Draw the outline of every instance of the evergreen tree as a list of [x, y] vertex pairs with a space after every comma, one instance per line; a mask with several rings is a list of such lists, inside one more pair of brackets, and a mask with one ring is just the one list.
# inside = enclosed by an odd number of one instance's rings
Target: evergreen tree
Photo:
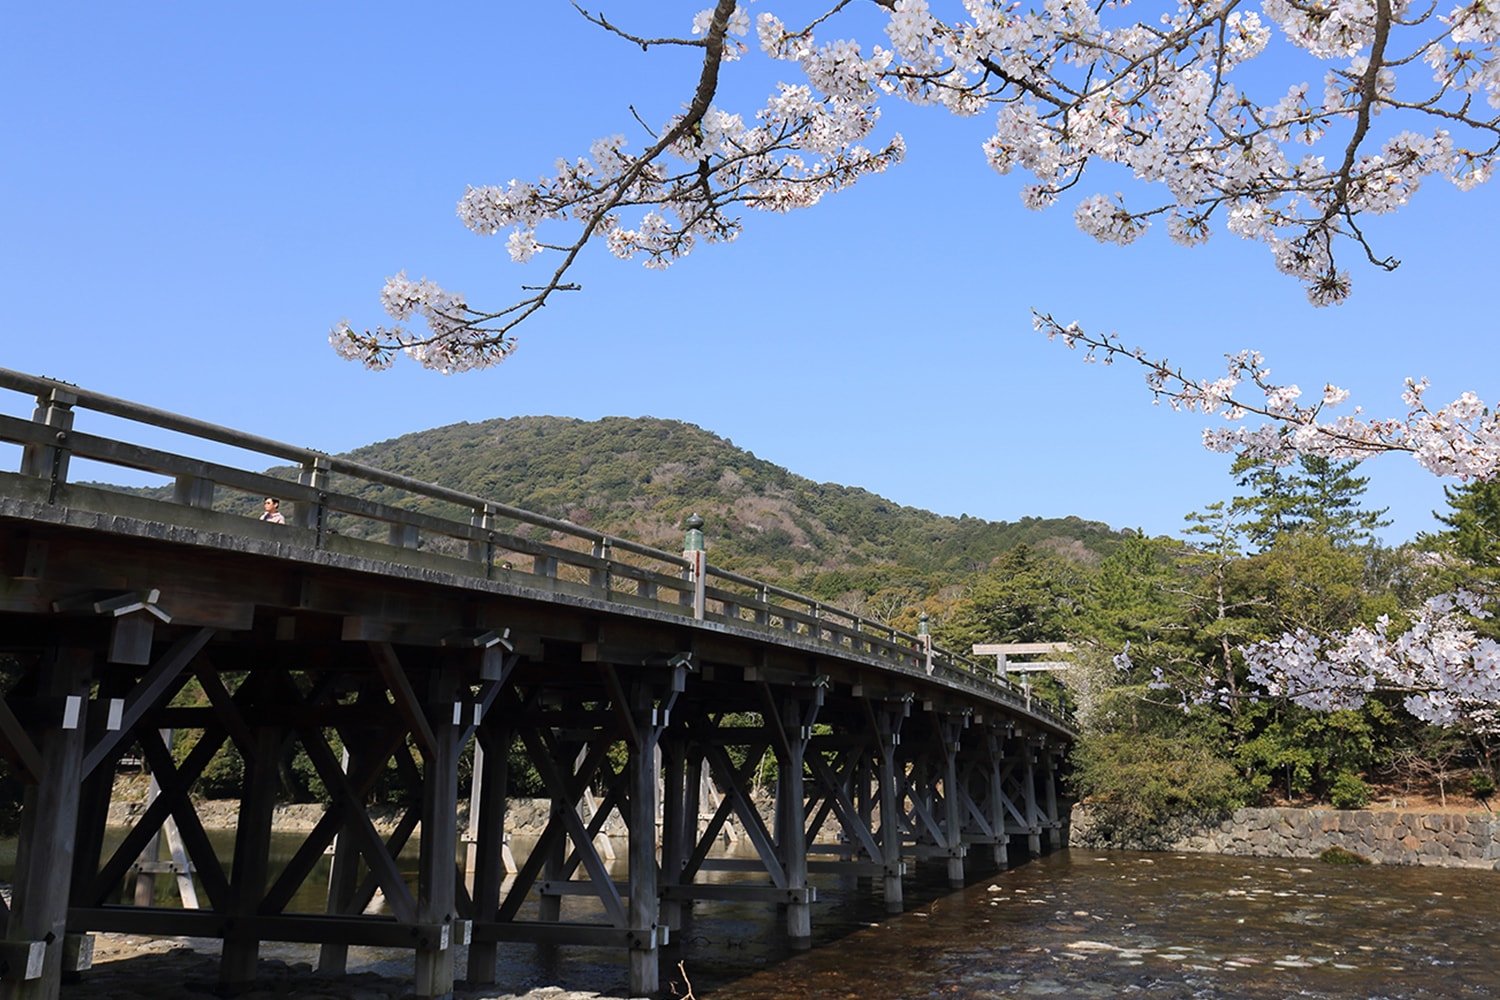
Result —
[[1306, 503], [1305, 516], [1309, 529], [1325, 536], [1336, 546], [1345, 547], [1373, 543], [1373, 532], [1392, 523], [1384, 517], [1388, 510], [1366, 511], [1361, 508], [1361, 498], [1367, 489], [1368, 477], [1354, 475], [1359, 463], [1356, 459], [1338, 462], [1325, 457], [1302, 455], [1299, 460], [1304, 476]]
[[1258, 548], [1267, 548], [1286, 531], [1302, 526], [1303, 521], [1293, 487], [1293, 477], [1285, 472], [1281, 465], [1242, 454], [1235, 460], [1230, 473], [1236, 476], [1236, 486], [1253, 490], [1251, 496], [1237, 496], [1232, 503], [1232, 513], [1248, 516], [1243, 526], [1244, 533], [1251, 543]]
[[1361, 499], [1367, 488], [1368, 477], [1354, 475], [1358, 460], [1338, 462], [1325, 457], [1300, 455], [1296, 472], [1290, 472], [1268, 461], [1241, 456], [1231, 468], [1239, 486], [1252, 488], [1254, 494], [1235, 498], [1232, 511], [1248, 516], [1244, 529], [1251, 542], [1264, 551], [1291, 532], [1309, 532], [1327, 539], [1340, 548], [1373, 543], [1373, 531], [1392, 523], [1384, 517], [1388, 507], [1375, 511], [1362, 510]]
[[1444, 491], [1450, 510], [1446, 515], [1436, 511], [1433, 515], [1449, 529], [1434, 536], [1424, 536], [1423, 542], [1437, 542], [1436, 548], [1461, 560], [1471, 568], [1476, 579], [1492, 585], [1500, 581], [1500, 480], [1470, 482], [1458, 487], [1445, 487]]
[[[1443, 590], [1462, 588], [1483, 595], [1493, 612], [1500, 593], [1500, 480], [1470, 482], [1458, 487], [1444, 487], [1449, 509], [1447, 514], [1434, 511], [1434, 516], [1448, 528], [1443, 532], [1420, 536], [1418, 544], [1443, 556], [1433, 575], [1437, 584]], [[1480, 633], [1500, 639], [1500, 620], [1493, 617], [1474, 621], [1474, 626]]]
[[977, 577], [950, 617], [940, 622], [934, 633], [940, 645], [965, 653], [975, 643], [1064, 641], [1070, 638], [1085, 589], [1079, 567], [1057, 558], [1038, 554], [1029, 546], [1021, 543], [1002, 555], [988, 571]]

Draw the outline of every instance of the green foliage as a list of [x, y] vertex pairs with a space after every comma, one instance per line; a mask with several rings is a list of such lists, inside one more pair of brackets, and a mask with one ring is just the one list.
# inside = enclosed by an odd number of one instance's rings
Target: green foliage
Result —
[[1380, 614], [1399, 612], [1400, 608], [1390, 594], [1372, 593], [1366, 586], [1366, 562], [1360, 551], [1339, 547], [1326, 537], [1306, 532], [1293, 532], [1282, 536], [1275, 545], [1230, 567], [1226, 583], [1231, 597], [1246, 604], [1259, 603], [1260, 631], [1267, 636], [1298, 628], [1324, 634], [1349, 628], [1356, 624], [1372, 624]]
[[1436, 543], [1436, 547], [1475, 570], [1483, 580], [1493, 582], [1500, 579], [1500, 480], [1470, 482], [1458, 487], [1444, 487], [1449, 509], [1447, 513], [1434, 512], [1438, 520], [1447, 526], [1447, 531], [1425, 538]]
[[1074, 786], [1102, 832], [1127, 839], [1153, 835], [1164, 823], [1186, 815], [1221, 814], [1247, 803], [1250, 791], [1218, 741], [1198, 733], [1172, 733], [1160, 730], [1139, 733], [1123, 729], [1109, 732], [1086, 733], [1075, 746], [1072, 757]]
[[1328, 799], [1334, 808], [1344, 810], [1355, 810], [1363, 808], [1371, 802], [1372, 790], [1359, 775], [1346, 771], [1341, 771], [1335, 777], [1330, 786]]
[[991, 567], [972, 580], [968, 592], [951, 614], [933, 629], [934, 639], [942, 646], [965, 654], [975, 643], [1063, 641], [1071, 637], [1084, 598], [1085, 584], [1080, 567], [1056, 557], [1040, 556], [1023, 543], [999, 557]]
[[1306, 796], [1326, 798], [1342, 775], [1360, 775], [1388, 766], [1392, 743], [1400, 738], [1400, 726], [1390, 709], [1378, 700], [1373, 700], [1360, 710], [1319, 713], [1289, 705], [1265, 707], [1253, 724], [1253, 733], [1235, 748], [1234, 759], [1247, 773], [1259, 773], [1279, 787], [1288, 800]]

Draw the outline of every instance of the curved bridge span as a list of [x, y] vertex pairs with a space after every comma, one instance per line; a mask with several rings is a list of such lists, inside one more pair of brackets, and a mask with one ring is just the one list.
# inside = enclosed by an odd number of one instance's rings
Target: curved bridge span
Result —
[[[0, 476], [0, 658], [10, 683], [0, 704], [0, 749], [26, 787], [21, 839], [0, 957], [0, 986], [8, 996], [57, 997], [64, 974], [87, 972], [92, 931], [221, 938], [221, 987], [229, 993], [251, 985], [261, 941], [317, 942], [323, 971], [340, 971], [351, 943], [413, 949], [417, 996], [440, 997], [453, 991], [455, 946], [467, 944], [469, 983], [494, 982], [497, 949], [512, 943], [615, 945], [628, 962], [631, 991], [651, 994], [687, 907], [756, 899], [782, 918], [793, 942], [807, 943], [817, 908], [810, 871], [866, 876], [891, 913], [903, 909], [902, 877], [912, 863], [940, 863], [962, 885], [966, 863], [1005, 866], [1012, 845], [1034, 853], [1066, 843], [1066, 809], [1058, 808], [1057, 762], [1076, 732], [1070, 719], [985, 666], [874, 621], [709, 565], [696, 521], [678, 555], [471, 495], [2, 368], [0, 388], [36, 399], [31, 417], [0, 415], [0, 439], [15, 458]], [[302, 750], [331, 799], [326, 814], [283, 867], [271, 861], [272, 810], [292, 752]], [[194, 807], [193, 787], [226, 743], [245, 761], [232, 861], [216, 856]], [[551, 799], [550, 823], [517, 871], [505, 851], [508, 767], [519, 752], [537, 769]], [[138, 757], [151, 769], [153, 793], [117, 847], [106, 848], [106, 821], [117, 767]], [[78, 482], [84, 461], [152, 473], [167, 485], [149, 496]], [[393, 833], [378, 832], [365, 807], [378, 782], [404, 787], [408, 804]], [[597, 836], [612, 816], [628, 829], [628, 879], [612, 880]], [[292, 904], [319, 860], [333, 853], [325, 907], [301, 913]], [[769, 820], [751, 797], [753, 773], [771, 759], [779, 776]], [[755, 861], [717, 858], [711, 850], [729, 828], [749, 841]], [[396, 855], [421, 830], [416, 887], [403, 877]], [[282, 498], [285, 525], [246, 516], [264, 495]], [[156, 880], [176, 883], [171, 905], [156, 905]], [[707, 881], [724, 867], [748, 869], [741, 881]], [[385, 911], [365, 912], [378, 892]]]

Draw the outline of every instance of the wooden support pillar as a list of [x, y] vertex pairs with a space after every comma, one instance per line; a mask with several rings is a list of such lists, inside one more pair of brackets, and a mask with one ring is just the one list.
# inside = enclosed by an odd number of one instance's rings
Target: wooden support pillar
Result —
[[950, 887], [962, 888], [965, 882], [964, 861], [964, 848], [962, 832], [962, 795], [960, 790], [957, 765], [961, 734], [964, 722], [962, 717], [949, 716], [940, 721], [944, 766], [943, 779], [944, 821], [945, 846], [948, 850], [947, 875]]
[[632, 692], [634, 727], [639, 739], [631, 746], [627, 772], [629, 799], [629, 903], [628, 912], [629, 936], [629, 992], [633, 997], [655, 994], [659, 988], [657, 829], [656, 776], [656, 747], [663, 725], [651, 691], [646, 685], [633, 685]]
[[[494, 726], [487, 722], [480, 729], [476, 740], [473, 779], [476, 795], [471, 797], [472, 863], [470, 867], [475, 920], [488, 922], [496, 920], [506, 871], [505, 819], [508, 788], [508, 752], [513, 739], [512, 728], [498, 724], [499, 712]], [[469, 946], [467, 979], [470, 984], [493, 984], [496, 980], [497, 941], [475, 941]]]
[[879, 786], [880, 840], [884, 867], [883, 888], [886, 913], [901, 913], [904, 908], [901, 867], [902, 843], [896, 755], [896, 748], [899, 742], [899, 728], [893, 721], [895, 713], [888, 711], [884, 713], [886, 723], [879, 734], [879, 762], [877, 780]]
[[995, 839], [992, 848], [992, 857], [996, 866], [1002, 870], [1009, 867], [1007, 823], [1003, 777], [1004, 758], [1002, 737], [997, 731], [987, 734], [987, 749], [988, 815]]
[[[548, 840], [540, 841], [533, 847], [533, 853], [542, 852], [542, 881], [554, 882], [564, 878], [564, 867], [567, 844], [567, 837], [559, 836]], [[550, 801], [548, 828], [566, 829], [567, 825], [562, 812], [576, 810], [576, 801], [569, 801], [559, 789], [553, 789]], [[556, 922], [561, 920], [562, 898], [559, 894], [542, 893], [538, 901], [538, 919], [544, 922]], [[569, 766], [565, 774], [573, 774], [573, 762], [579, 758], [573, 743], [562, 743], [558, 758], [559, 762], [567, 761]]]
[[1066, 846], [1066, 825], [1059, 819], [1058, 808], [1055, 761], [1045, 742], [1039, 749], [1043, 804], [1048, 824], [1047, 829], [1048, 850], [1055, 850]]
[[463, 942], [456, 911], [458, 763], [461, 731], [457, 699], [459, 684], [457, 668], [447, 664], [435, 671], [431, 680], [428, 715], [433, 735], [432, 745], [424, 750], [422, 793], [422, 830], [420, 846], [417, 895], [417, 921], [443, 928], [436, 938], [420, 940], [415, 955], [415, 996], [426, 999], [452, 997], [454, 978], [454, 947]]
[[[661, 740], [664, 769], [662, 813], [661, 880], [660, 888], [664, 890], [681, 884], [683, 872], [689, 855], [696, 843], [696, 794], [689, 796], [687, 784], [686, 745], [682, 736], [677, 734]], [[683, 909], [692, 905], [674, 896], [661, 902], [660, 919], [662, 924], [674, 932], [681, 929]], [[695, 808], [689, 810], [690, 799]]]
[[[849, 793], [857, 808], [857, 814], [866, 831], [875, 831], [874, 820], [880, 795], [880, 788], [878, 774], [878, 760], [872, 771], [872, 762], [862, 754], [850, 768]], [[879, 860], [879, 855], [870, 857], [872, 861]]]
[[1042, 854], [1041, 835], [1041, 812], [1038, 802], [1036, 772], [1036, 752], [1029, 739], [1023, 737], [1020, 742], [1022, 758], [1022, 785], [1028, 829], [1027, 838], [1028, 852], [1034, 857]]
[[[269, 873], [270, 842], [276, 791], [278, 787], [277, 759], [283, 743], [282, 731], [270, 726], [260, 726], [252, 730], [253, 748], [246, 754], [240, 809], [235, 838], [230, 888], [229, 910], [232, 917], [247, 917], [255, 915], [265, 891]], [[220, 964], [220, 992], [231, 996], [248, 989], [254, 981], [259, 953], [259, 938], [239, 932], [231, 919], [225, 931]], [[245, 683], [253, 683], [260, 679], [251, 676]]]
[[811, 729], [806, 708], [800, 699], [787, 699], [783, 705], [781, 724], [786, 738], [778, 749], [778, 792], [776, 816], [777, 824], [776, 842], [786, 879], [786, 888], [797, 893], [786, 906], [786, 924], [790, 947], [803, 951], [811, 947], [811, 908], [807, 884], [808, 862], [805, 826], [806, 822], [804, 773], [806, 749], [811, 736]]
[[[99, 871], [119, 750], [107, 754], [89, 771], [89, 755], [85, 753], [77, 823], [77, 838], [74, 851], [71, 899], [74, 905], [86, 905], [93, 901], [86, 898]], [[116, 696], [122, 696], [129, 687], [129, 679], [116, 668], [105, 667], [101, 671], [104, 675], [101, 679], [95, 708], [110, 704]], [[106, 727], [117, 724], [112, 720]]]
[[94, 652], [81, 649], [54, 649], [41, 669], [38, 693], [50, 710], [32, 735], [39, 753], [38, 784], [26, 786], [9, 921], [5, 929], [6, 941], [28, 946], [33, 958], [40, 944], [42, 949], [35, 977], [0, 981], [0, 995], [10, 1000], [55, 1000], [59, 995], [64, 965], [64, 945], [85, 745], [84, 708], [89, 691]]
[[[349, 914], [360, 884], [359, 852], [355, 839], [341, 833], [334, 838], [330, 863], [326, 910], [328, 914]], [[342, 756], [343, 773], [363, 773], [366, 767], [365, 758], [370, 752], [369, 735], [361, 733], [356, 736], [352, 734], [346, 735]], [[319, 973], [343, 975], [347, 970], [348, 944], [340, 942], [325, 942], [320, 945], [318, 967]], [[361, 690], [358, 698], [362, 702], [367, 700], [367, 691]], [[363, 806], [363, 802], [351, 805]]]

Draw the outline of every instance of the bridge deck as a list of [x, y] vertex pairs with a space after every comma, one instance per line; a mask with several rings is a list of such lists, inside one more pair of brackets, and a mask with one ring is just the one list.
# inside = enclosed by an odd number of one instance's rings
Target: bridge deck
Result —
[[[0, 474], [0, 650], [11, 654], [10, 685], [0, 706], [0, 750], [28, 788], [5, 954], [0, 987], [13, 996], [55, 997], [65, 967], [87, 967], [87, 932], [114, 929], [222, 937], [225, 990], [248, 986], [261, 940], [318, 941], [324, 969], [338, 969], [353, 942], [414, 948], [419, 997], [452, 991], [454, 945], [469, 942], [469, 982], [493, 982], [496, 949], [512, 941], [617, 945], [628, 957], [632, 990], [653, 993], [664, 948], [685, 907], [735, 895], [779, 904], [794, 942], [808, 940], [814, 903], [806, 874], [831, 865], [878, 879], [889, 910], [900, 912], [906, 863], [937, 857], [957, 883], [976, 844], [1002, 865], [1013, 836], [1033, 850], [1065, 840], [1066, 814], [1057, 805], [1055, 760], [1075, 733], [1070, 719], [979, 664], [877, 622], [708, 565], [694, 538], [681, 556], [365, 466], [1, 369], [0, 386], [38, 397], [32, 420], [0, 415], [0, 439], [22, 446], [20, 472]], [[75, 429], [80, 411], [95, 411], [294, 463], [296, 481]], [[328, 813], [283, 871], [269, 866], [271, 812], [293, 751], [302, 752], [330, 796]], [[536, 769], [554, 802], [549, 825], [520, 871], [506, 881], [504, 846], [507, 767], [518, 752]], [[243, 760], [240, 821], [230, 865], [215, 857], [194, 809], [193, 788], [225, 745]], [[126, 754], [148, 761], [159, 793], [114, 852], [102, 850], [115, 764]], [[755, 848], [762, 884], [733, 889], [700, 881], [725, 824], [734, 824]], [[68, 480], [69, 463], [82, 457], [169, 478], [171, 497], [140, 496]], [[169, 841], [197, 909], [152, 904], [159, 838]], [[629, 828], [629, 880], [616, 886], [597, 851], [596, 835], [612, 813]], [[394, 835], [380, 837], [365, 812], [374, 787], [395, 783], [410, 803]], [[290, 902], [327, 849], [335, 853], [325, 909], [293, 913]], [[770, 754], [780, 774], [774, 820], [766, 823], [750, 798], [753, 771]], [[474, 746], [466, 858], [457, 857], [460, 757]], [[282, 496], [292, 511], [284, 526], [244, 517], [244, 497]], [[418, 829], [422, 854], [416, 888], [407, 887], [394, 857]], [[597, 905], [582, 919], [564, 901], [584, 891]], [[838, 840], [839, 860], [808, 859], [829, 838]], [[390, 914], [364, 915], [378, 889]]]

